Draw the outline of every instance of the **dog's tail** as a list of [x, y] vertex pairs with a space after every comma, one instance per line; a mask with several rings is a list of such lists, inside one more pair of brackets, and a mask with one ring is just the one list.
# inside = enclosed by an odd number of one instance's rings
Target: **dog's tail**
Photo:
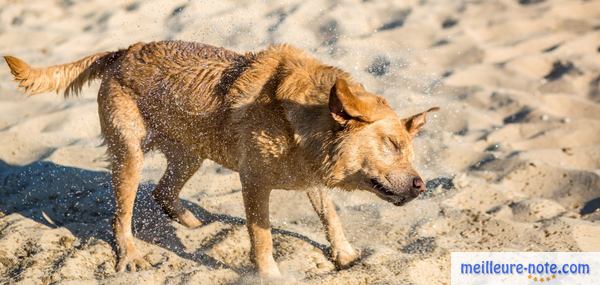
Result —
[[11, 56], [4, 56], [14, 78], [27, 95], [34, 95], [42, 93], [55, 91], [58, 93], [64, 89], [64, 96], [68, 97], [72, 94], [77, 95], [81, 92], [83, 85], [87, 82], [100, 78], [106, 69], [120, 52], [102, 52], [81, 59], [75, 62], [43, 68], [34, 68], [30, 66], [22, 60]]

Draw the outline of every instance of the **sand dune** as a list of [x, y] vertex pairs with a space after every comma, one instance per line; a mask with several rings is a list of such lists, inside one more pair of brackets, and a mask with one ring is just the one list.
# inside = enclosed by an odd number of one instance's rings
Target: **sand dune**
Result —
[[[386, 96], [400, 114], [407, 115], [433, 105], [442, 107], [415, 142], [417, 168], [427, 180], [428, 194], [398, 209], [367, 193], [332, 191], [349, 239], [364, 254], [362, 260], [349, 269], [338, 271], [327, 257], [328, 244], [319, 222], [303, 193], [276, 191], [271, 199], [276, 257], [288, 283], [313, 284], [449, 284], [450, 251], [600, 251], [600, 45], [600, 1], [529, 1], [503, 0], [481, 1], [154, 1], [34, 1], [0, 0], [0, 53], [15, 55], [40, 66], [67, 62], [95, 52], [122, 48], [138, 41], [176, 39], [203, 42], [240, 51], [258, 50], [272, 43], [286, 42], [301, 47], [325, 62], [347, 69], [370, 90]], [[61, 96], [47, 94], [28, 98], [19, 94], [6, 66], [0, 64], [0, 283], [75, 283], [222, 284], [259, 282], [253, 275], [238, 175], [208, 161], [183, 190], [184, 203], [208, 224], [192, 231], [169, 221], [156, 207], [149, 194], [165, 169], [165, 161], [158, 152], [147, 156], [134, 216], [139, 248], [153, 267], [141, 273], [115, 273], [110, 222], [114, 206], [97, 116], [96, 85], [84, 90], [84, 96], [64, 101]]]

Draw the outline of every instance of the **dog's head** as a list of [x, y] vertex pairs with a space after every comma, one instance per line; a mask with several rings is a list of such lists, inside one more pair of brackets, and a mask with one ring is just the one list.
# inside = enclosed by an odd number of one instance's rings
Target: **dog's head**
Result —
[[344, 189], [360, 189], [374, 192], [377, 196], [398, 206], [402, 205], [415, 198], [426, 189], [423, 180], [410, 164], [413, 153], [412, 140], [426, 122], [426, 114], [431, 111], [435, 111], [439, 108], [432, 108], [424, 112], [403, 119], [399, 117], [382, 97], [367, 92], [360, 86], [350, 86], [344, 79], [338, 79], [330, 91], [329, 104], [330, 117], [335, 121], [335, 140], [329, 176], [335, 186]]

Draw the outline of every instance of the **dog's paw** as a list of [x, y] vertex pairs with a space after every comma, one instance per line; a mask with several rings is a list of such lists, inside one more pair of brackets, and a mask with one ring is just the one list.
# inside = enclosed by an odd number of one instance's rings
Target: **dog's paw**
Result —
[[351, 247], [348, 248], [339, 250], [333, 254], [333, 260], [336, 266], [336, 268], [341, 269], [345, 269], [352, 266], [354, 263], [360, 259], [360, 252], [356, 250]]
[[278, 267], [279, 266], [271, 266], [268, 268], [266, 268], [262, 270], [259, 270], [258, 275], [259, 275], [261, 279], [265, 279], [270, 280], [282, 278], [282, 275]]
[[151, 267], [151, 266], [146, 260], [142, 258], [137, 254], [126, 254], [119, 257], [116, 268], [116, 272], [123, 272], [126, 270], [131, 272], [135, 272], [145, 270]]
[[262, 279], [276, 279], [281, 278], [282, 275], [279, 269], [278, 265], [275, 261], [272, 256], [267, 257], [269, 258], [263, 259], [263, 262], [256, 263], [258, 276]]

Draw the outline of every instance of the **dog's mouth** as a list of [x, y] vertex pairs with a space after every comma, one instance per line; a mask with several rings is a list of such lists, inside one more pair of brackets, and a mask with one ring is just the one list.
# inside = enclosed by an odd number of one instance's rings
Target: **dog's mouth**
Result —
[[378, 180], [375, 177], [370, 180], [371, 187], [374, 191], [373, 192], [382, 199], [392, 203], [396, 206], [401, 206], [405, 204], [411, 200], [404, 196], [399, 195], [386, 186]]
[[373, 178], [370, 180], [372, 188], [378, 192], [380, 194], [386, 196], [395, 196], [396, 194], [380, 182], [377, 179]]

